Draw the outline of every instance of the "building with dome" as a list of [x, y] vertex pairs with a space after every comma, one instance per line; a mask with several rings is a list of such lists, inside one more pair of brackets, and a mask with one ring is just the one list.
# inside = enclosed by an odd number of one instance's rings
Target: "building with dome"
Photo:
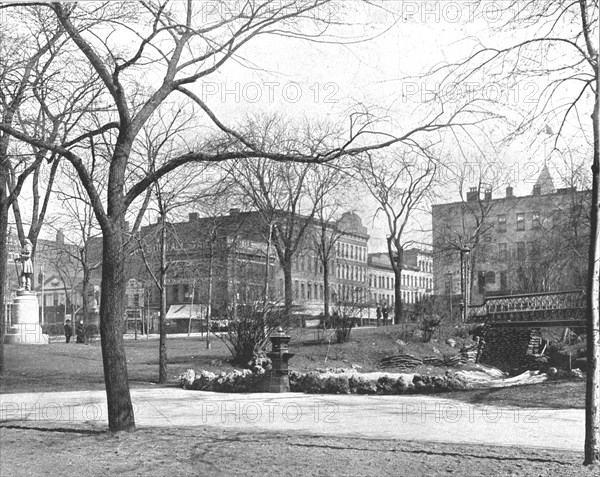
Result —
[[432, 211], [434, 290], [435, 295], [447, 296], [466, 295], [470, 304], [481, 304], [486, 296], [568, 290], [584, 288], [587, 274], [587, 252], [589, 240], [589, 215], [591, 195], [590, 190], [578, 191], [574, 188], [556, 188], [548, 168], [544, 165], [529, 195], [515, 197], [512, 186], [507, 187], [503, 197], [495, 197], [490, 189], [470, 188], [464, 201], [434, 205]]

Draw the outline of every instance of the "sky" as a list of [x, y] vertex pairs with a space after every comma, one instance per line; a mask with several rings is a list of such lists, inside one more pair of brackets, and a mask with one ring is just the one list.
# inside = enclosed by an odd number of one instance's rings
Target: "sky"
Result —
[[[489, 28], [499, 26], [500, 20], [494, 0], [478, 2], [480, 17], [475, 18], [473, 1], [375, 1], [370, 5], [350, 0], [333, 3], [337, 19], [350, 25], [334, 30], [347, 40], [327, 43], [272, 36], [259, 37], [244, 47], [237, 61], [230, 61], [215, 73], [194, 86], [196, 93], [202, 97], [224, 123], [233, 125], [250, 113], [277, 113], [292, 121], [346, 121], [349, 111], [358, 104], [386, 117], [385, 126], [392, 132], [401, 131], [422, 121], [424, 102], [439, 86], [434, 78], [422, 79], [414, 78], [440, 62], [457, 60], [468, 54], [473, 44], [468, 38], [477, 37], [485, 41], [490, 39]], [[530, 137], [523, 137], [509, 144], [500, 143], [506, 131], [502, 126], [492, 125], [486, 130], [493, 144], [478, 143], [482, 150], [465, 145], [463, 150], [447, 150], [448, 156], [466, 154], [476, 163], [478, 155], [485, 153], [496, 158], [499, 172], [508, 167], [513, 171], [511, 184], [517, 195], [528, 194], [552, 147], [549, 140], [539, 141], [532, 146]], [[361, 215], [371, 234], [370, 248], [376, 252], [384, 248], [385, 226], [381, 220], [373, 220], [376, 205], [362, 194], [353, 209]], [[529, 98], [535, 98], [542, 86], [538, 82], [529, 82], [499, 91], [489, 91], [509, 106], [515, 106]], [[203, 2], [199, 12], [210, 20], [215, 2]], [[458, 200], [456, 188], [450, 188], [444, 199]], [[129, 38], [114, 36], [115, 45], [127, 45]], [[485, 78], [476, 79], [478, 87], [485, 88]], [[506, 33], [505, 40], [514, 38], [519, 33]], [[550, 161], [551, 169], [555, 176], [554, 163]], [[423, 223], [427, 223], [427, 217], [418, 219]], [[509, 184], [497, 184], [500, 189]]]

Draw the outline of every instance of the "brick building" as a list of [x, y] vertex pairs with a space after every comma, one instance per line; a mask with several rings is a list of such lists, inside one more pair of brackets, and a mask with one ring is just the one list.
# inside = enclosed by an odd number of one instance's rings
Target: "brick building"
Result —
[[[169, 224], [170, 232], [167, 239], [167, 260], [170, 265], [167, 281], [167, 308], [171, 314], [177, 309], [184, 314], [195, 313], [207, 305], [210, 287], [212, 314], [215, 318], [224, 317], [235, 306], [252, 304], [264, 300], [266, 282], [268, 286], [268, 301], [275, 303], [284, 303], [284, 275], [274, 246], [268, 246], [270, 226], [257, 211], [243, 212], [232, 208], [227, 216], [199, 217], [197, 213], [190, 213], [187, 221]], [[367, 244], [369, 237], [360, 217], [352, 213], [345, 213], [335, 225], [327, 225], [326, 229], [336, 234], [335, 255], [330, 262], [329, 292], [324, 289], [323, 265], [315, 246], [314, 234], [320, 229], [316, 220], [310, 221], [305, 237], [293, 256], [292, 267], [292, 291], [295, 311], [300, 314], [316, 315], [323, 311], [324, 293], [329, 293], [332, 305], [347, 302], [367, 300]], [[154, 266], [157, 262], [158, 240], [152, 238], [160, 229], [154, 224], [143, 228], [141, 234], [146, 241], [145, 253]], [[149, 286], [149, 308], [157, 311], [159, 295], [155, 286]], [[285, 220], [286, 214], [282, 213], [275, 220]], [[300, 216], [299, 222], [309, 220]]]
[[587, 269], [587, 249], [589, 238], [589, 216], [591, 191], [578, 191], [574, 188], [555, 189], [548, 167], [544, 166], [529, 196], [514, 196], [512, 187], [507, 187], [505, 197], [493, 198], [491, 189], [470, 188], [465, 201], [433, 205], [432, 217], [434, 270], [434, 294], [446, 296], [461, 294], [462, 283], [471, 305], [481, 303], [486, 296], [576, 289], [584, 286]]

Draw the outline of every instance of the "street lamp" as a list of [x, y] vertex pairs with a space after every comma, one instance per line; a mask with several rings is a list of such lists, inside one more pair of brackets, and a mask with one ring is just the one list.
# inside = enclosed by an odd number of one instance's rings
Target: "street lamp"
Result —
[[447, 292], [448, 294], [449, 301], [450, 321], [452, 321], [452, 316], [453, 294], [452, 273], [446, 273]]
[[469, 248], [460, 248], [461, 270], [461, 308], [462, 322], [467, 323], [468, 313], [469, 287], [469, 269], [468, 265], [470, 250]]

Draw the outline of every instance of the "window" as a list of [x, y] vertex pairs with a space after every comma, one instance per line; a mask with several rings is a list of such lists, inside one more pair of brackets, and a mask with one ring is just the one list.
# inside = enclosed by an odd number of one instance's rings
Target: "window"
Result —
[[485, 276], [486, 284], [495, 284], [496, 280], [495, 273], [491, 271], [488, 271]]
[[312, 299], [312, 284], [309, 282], [307, 285], [307, 299], [310, 300]]
[[502, 261], [506, 261], [507, 259], [507, 244], [505, 243], [499, 243], [499, 248], [498, 259]]
[[517, 223], [517, 231], [524, 231], [525, 229], [525, 213], [517, 213], [516, 217]]
[[500, 233], [505, 233], [506, 231], [506, 215], [500, 215], [498, 216], [497, 231]]
[[507, 289], [507, 272], [505, 271], [501, 271], [500, 274], [500, 278], [501, 290], [504, 291]]
[[524, 261], [526, 257], [526, 246], [525, 242], [518, 242], [517, 245], [517, 260], [522, 261]]
[[301, 299], [305, 300], [305, 284], [302, 282], [300, 286], [301, 288]]
[[535, 229], [539, 229], [541, 228], [540, 213], [541, 212], [533, 212], [532, 215], [532, 228]]

